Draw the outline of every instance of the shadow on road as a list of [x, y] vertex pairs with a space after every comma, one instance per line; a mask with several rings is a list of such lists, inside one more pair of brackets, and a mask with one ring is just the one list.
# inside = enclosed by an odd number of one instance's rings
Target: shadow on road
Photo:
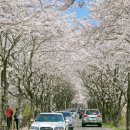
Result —
[[[83, 127], [99, 127], [97, 126], [91, 126], [93, 125], [89, 126], [91, 125], [87, 125]], [[83, 126], [78, 126], [81, 127]]]

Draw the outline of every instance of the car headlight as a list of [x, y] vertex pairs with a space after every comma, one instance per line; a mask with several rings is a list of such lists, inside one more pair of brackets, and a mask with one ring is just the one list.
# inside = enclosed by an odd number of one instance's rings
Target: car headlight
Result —
[[71, 120], [67, 119], [66, 118], [66, 122], [69, 122]]
[[54, 130], [64, 130], [64, 127], [55, 127]]
[[33, 126], [31, 126], [30, 130], [39, 130], [39, 127]]

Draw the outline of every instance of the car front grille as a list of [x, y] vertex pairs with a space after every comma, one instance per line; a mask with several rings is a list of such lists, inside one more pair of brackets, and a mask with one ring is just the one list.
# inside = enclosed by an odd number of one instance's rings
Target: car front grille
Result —
[[53, 128], [49, 127], [41, 127], [40, 130], [53, 130]]

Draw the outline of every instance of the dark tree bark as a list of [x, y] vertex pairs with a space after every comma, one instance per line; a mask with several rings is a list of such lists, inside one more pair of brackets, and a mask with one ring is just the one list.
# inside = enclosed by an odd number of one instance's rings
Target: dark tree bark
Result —
[[128, 73], [128, 83], [127, 96], [127, 112], [126, 116], [127, 114], [126, 119], [127, 117], [126, 122], [126, 130], [130, 130], [130, 73]]
[[8, 103], [8, 88], [9, 86], [7, 82], [7, 60], [4, 60], [3, 63], [3, 69], [1, 73], [1, 86], [3, 91], [2, 92], [1, 103], [2, 101], [2, 120], [6, 120], [5, 111], [6, 111], [6, 107]]

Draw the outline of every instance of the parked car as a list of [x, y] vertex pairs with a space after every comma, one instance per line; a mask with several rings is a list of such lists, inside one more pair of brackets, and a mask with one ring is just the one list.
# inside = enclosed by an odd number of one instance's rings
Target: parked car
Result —
[[59, 113], [40, 113], [35, 119], [33, 123], [31, 125], [30, 130], [68, 130], [68, 126], [66, 124], [64, 119], [63, 114]]
[[85, 110], [86, 109], [81, 109], [79, 112], [79, 119], [81, 119], [83, 114], [84, 114]]
[[72, 117], [76, 117], [77, 113], [77, 111], [73, 109], [71, 110], [70, 110]]
[[73, 118], [72, 117], [71, 112], [67, 111], [57, 111], [58, 113], [62, 113], [64, 117], [64, 118], [66, 121], [67, 124], [68, 122], [68, 129], [72, 129], [73, 130], [74, 124]]
[[102, 127], [102, 116], [99, 110], [97, 109], [86, 109], [82, 118], [82, 125], [83, 127], [88, 124], [92, 124], [97, 125], [100, 127]]

